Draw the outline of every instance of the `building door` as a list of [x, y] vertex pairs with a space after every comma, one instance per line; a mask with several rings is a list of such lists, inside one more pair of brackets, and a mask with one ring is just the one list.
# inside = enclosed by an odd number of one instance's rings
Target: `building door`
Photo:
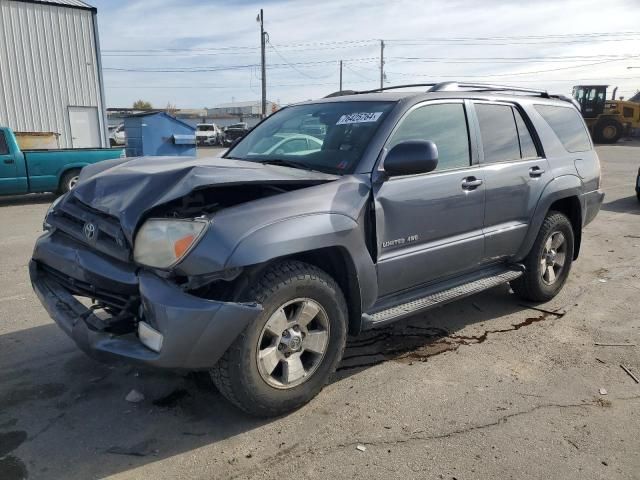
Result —
[[83, 107], [69, 106], [69, 120], [72, 139], [72, 148], [97, 148], [101, 146], [100, 137], [100, 132], [97, 107]]

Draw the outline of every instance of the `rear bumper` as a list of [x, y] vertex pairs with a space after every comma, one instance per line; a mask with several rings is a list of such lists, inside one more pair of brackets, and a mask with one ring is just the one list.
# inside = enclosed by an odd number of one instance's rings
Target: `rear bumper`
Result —
[[584, 215], [583, 226], [585, 226], [591, 222], [595, 217], [599, 211], [603, 202], [605, 194], [600, 190], [595, 190], [590, 192], [589, 192], [582, 195], [582, 203]]
[[[29, 266], [32, 285], [36, 294], [51, 317], [80, 348], [89, 355], [99, 360], [121, 359], [163, 368], [197, 370], [211, 368], [243, 330], [262, 310], [259, 305], [214, 301], [192, 296], [170, 282], [144, 270], [136, 275], [140, 302], [139, 312], [134, 322], [143, 320], [164, 336], [160, 352], [155, 352], [141, 343], [135, 328], [129, 333], [119, 335], [97, 328], [104, 321], [74, 297], [72, 293], [56, 276], [49, 273], [58, 257], [48, 258], [56, 241], [51, 235], [45, 235], [37, 242], [34, 257]], [[86, 265], [81, 275], [71, 276], [81, 282], [85, 278], [99, 278], [86, 263], [93, 253], [75, 245], [77, 263]]]

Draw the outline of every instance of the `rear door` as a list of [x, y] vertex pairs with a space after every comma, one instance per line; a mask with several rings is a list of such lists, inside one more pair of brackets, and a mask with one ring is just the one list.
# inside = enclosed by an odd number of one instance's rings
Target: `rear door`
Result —
[[487, 262], [498, 261], [516, 254], [522, 244], [535, 208], [545, 186], [552, 176], [547, 160], [542, 157], [528, 120], [516, 106], [508, 103], [486, 102], [475, 101], [474, 105], [475, 113], [479, 129], [481, 150], [480, 161], [482, 173], [486, 186], [486, 204], [484, 218], [485, 246], [485, 257]]
[[399, 122], [385, 147], [387, 151], [399, 142], [409, 140], [430, 140], [436, 144], [439, 154], [438, 167], [430, 173], [392, 177], [374, 186], [374, 194], [376, 214], [379, 292], [381, 296], [440, 280], [475, 269], [481, 263], [483, 252], [484, 187], [477, 162], [473, 160], [466, 107], [463, 101], [452, 100], [425, 103], [414, 107]]

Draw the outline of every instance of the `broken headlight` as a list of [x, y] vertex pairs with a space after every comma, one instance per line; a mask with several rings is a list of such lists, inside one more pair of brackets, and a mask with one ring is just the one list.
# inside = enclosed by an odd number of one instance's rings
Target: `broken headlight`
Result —
[[134, 259], [137, 263], [152, 267], [165, 269], [175, 265], [195, 246], [208, 224], [208, 220], [200, 219], [187, 220], [177, 219], [173, 220], [157, 219], [150, 219], [145, 222], [136, 235], [134, 246]]
[[47, 219], [50, 214], [55, 208], [64, 198], [67, 195], [63, 195], [58, 197], [51, 203], [51, 204], [48, 208], [48, 209], [45, 215], [43, 223], [43, 230], [46, 231], [51, 230], [52, 226], [47, 223]]

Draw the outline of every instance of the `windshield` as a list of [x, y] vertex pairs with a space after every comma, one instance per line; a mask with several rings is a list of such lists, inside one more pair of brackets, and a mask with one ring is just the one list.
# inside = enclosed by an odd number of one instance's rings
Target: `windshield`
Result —
[[321, 103], [288, 107], [271, 116], [254, 129], [226, 155], [230, 158], [269, 163], [284, 162], [288, 161], [297, 166], [332, 173], [343, 174], [353, 172], [375, 132], [393, 106], [395, 102], [370, 101], [366, 102], [347, 102]]
[[198, 131], [214, 131], [215, 129], [216, 128], [212, 125], [198, 125], [197, 128]]

